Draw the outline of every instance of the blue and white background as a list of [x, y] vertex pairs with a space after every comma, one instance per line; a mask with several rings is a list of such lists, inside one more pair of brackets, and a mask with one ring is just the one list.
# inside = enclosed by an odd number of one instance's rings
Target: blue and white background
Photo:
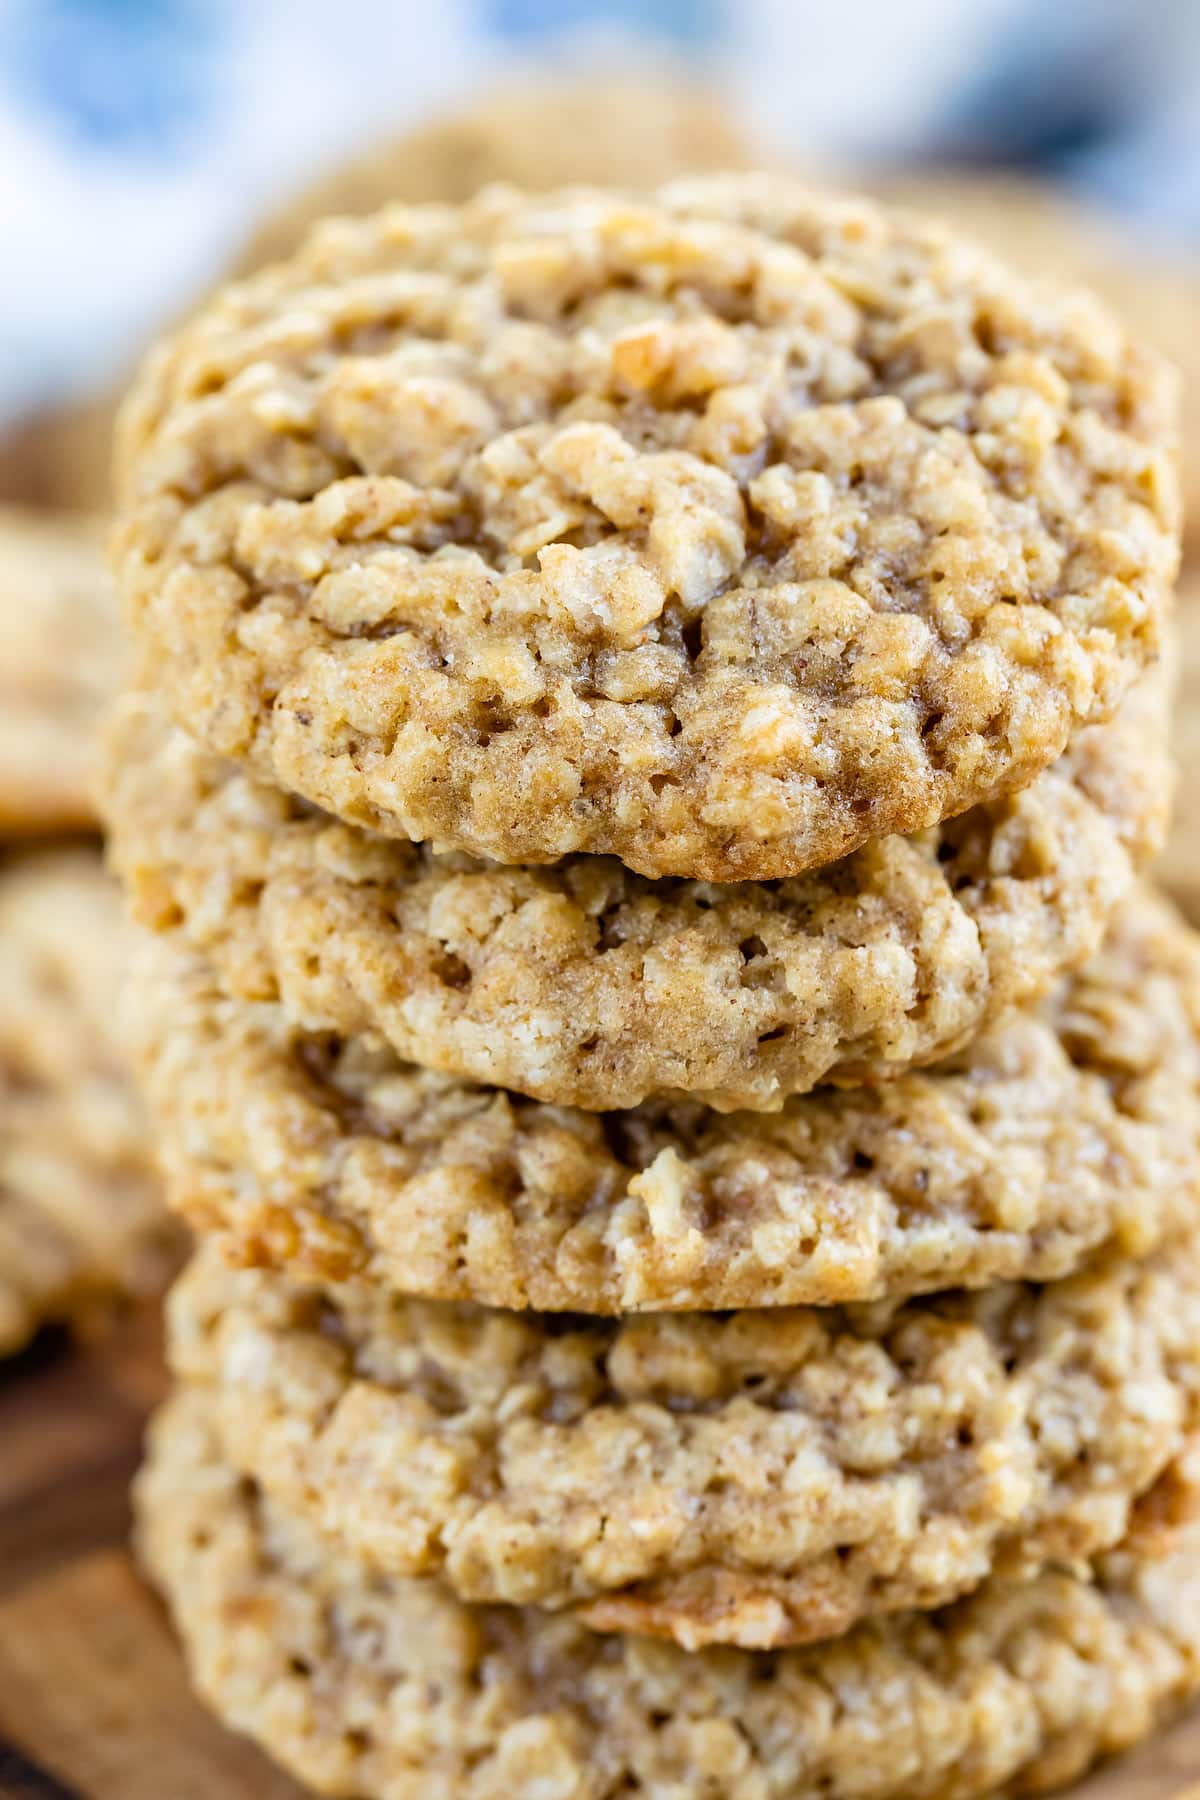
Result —
[[205, 284], [260, 211], [331, 160], [465, 98], [485, 81], [536, 67], [686, 58], [728, 94], [773, 151], [815, 164], [939, 155], [997, 161], [1054, 174], [1128, 210], [1168, 236], [1200, 246], [1200, 0], [854, 0], [854, 5], [782, 0], [272, 0], [0, 0], [0, 425], [34, 406], [85, 392], [124, 365], [154, 324]]

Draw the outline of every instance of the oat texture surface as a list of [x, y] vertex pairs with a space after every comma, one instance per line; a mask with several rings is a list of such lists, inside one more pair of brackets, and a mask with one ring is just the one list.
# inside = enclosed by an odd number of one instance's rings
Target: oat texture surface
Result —
[[1193, 1213], [1200, 1134], [1200, 959], [1195, 938], [1163, 904], [1143, 893], [1120, 914], [1105, 948], [1038, 1011], [1009, 1014], [954, 1060], [871, 1089], [823, 1090], [793, 1099], [778, 1114], [716, 1114], [691, 1101], [596, 1115], [547, 1105], [417, 1069], [375, 1042], [302, 1031], [275, 1004], [228, 999], [200, 960], [165, 938], [144, 944], [130, 1001], [139, 1065], [160, 1131], [171, 1199], [203, 1230], [221, 1228], [246, 1259], [328, 1279], [367, 1276], [406, 1293], [514, 1307], [600, 1312], [832, 1303], [1064, 1274], [1105, 1244], [1141, 1255]]
[[1031, 1004], [1098, 947], [1111, 914], [1163, 839], [1172, 784], [1163, 667], [1135, 687], [1112, 722], [1083, 730], [1063, 757], [1018, 796], [979, 808], [915, 838], [880, 839], [830, 868], [776, 884], [646, 881], [610, 858], [576, 856], [554, 867], [508, 868], [396, 842], [328, 819], [204, 749], [168, 721], [156, 699], [132, 695], [114, 720], [103, 761], [111, 856], [143, 924], [183, 930], [235, 996], [275, 1000], [308, 1029], [384, 1037], [402, 1058], [556, 1103], [608, 1111], [671, 1093], [690, 1094], [717, 1108], [769, 1109], [825, 1080], [878, 1079], [949, 1054], [1012, 1004]]
[[685, 179], [641, 198], [584, 189], [531, 197], [495, 187], [462, 208], [397, 208], [320, 227], [295, 258], [229, 289], [149, 357], [122, 416], [115, 569], [151, 680], [165, 688], [178, 720], [213, 747], [352, 823], [513, 863], [551, 862], [571, 852], [612, 853], [639, 873], [723, 880], [778, 878], [836, 860], [874, 837], [914, 832], [1024, 785], [1063, 752], [1077, 726], [1106, 717], [1159, 648], [1179, 547], [1174, 380], [1096, 301], [1035, 286], [945, 230], [776, 176]]
[[168, 1599], [199, 1690], [228, 1726], [250, 1735], [317, 1793], [380, 1800], [537, 1800], [550, 1792], [581, 1800], [615, 1800], [633, 1790], [702, 1792], [742, 1800], [957, 1800], [1057, 1786], [1147, 1734], [1200, 1685], [1200, 1546], [1182, 1519], [1195, 1495], [1183, 1476], [1150, 1497], [1123, 1550], [1080, 1572], [1052, 1571], [1026, 1582], [990, 1581], [971, 1599], [937, 1615], [908, 1614], [858, 1629], [835, 1643], [773, 1653], [715, 1650], [692, 1653], [637, 1637], [599, 1636], [572, 1619], [519, 1608], [466, 1606], [435, 1583], [386, 1579], [336, 1555], [220, 1459], [202, 1395], [183, 1392], [158, 1419], [138, 1493], [141, 1555]]
[[866, 1617], [945, 1605], [997, 1572], [1025, 1575], [1091, 1557], [1124, 1539], [1137, 1503], [1200, 1432], [1200, 1234], [1139, 1263], [1115, 1256], [1068, 1280], [875, 1307], [646, 1315], [604, 1322], [403, 1299], [367, 1285], [317, 1289], [277, 1274], [231, 1270], [213, 1247], [201, 1252], [171, 1299], [171, 1352], [177, 1376], [204, 1385], [226, 1455], [266, 1491], [343, 1550], [390, 1574], [439, 1576], [464, 1599], [578, 1608], [589, 1625], [669, 1637], [691, 1650], [713, 1642], [762, 1649], [838, 1636]]

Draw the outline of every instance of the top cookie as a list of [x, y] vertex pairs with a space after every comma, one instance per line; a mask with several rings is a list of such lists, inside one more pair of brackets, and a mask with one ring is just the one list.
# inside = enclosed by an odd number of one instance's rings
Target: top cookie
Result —
[[832, 861], [878, 834], [915, 831], [1024, 784], [1060, 754], [1078, 724], [1107, 716], [1157, 645], [1178, 554], [1173, 381], [1095, 302], [1041, 291], [939, 227], [755, 175], [681, 181], [644, 200], [578, 190], [538, 199], [491, 189], [463, 208], [401, 208], [320, 228], [295, 259], [225, 293], [148, 362], [121, 421], [117, 566], [131, 617], [180, 720], [211, 745], [353, 823], [510, 862], [539, 863], [576, 851], [613, 853], [644, 875], [772, 879]]

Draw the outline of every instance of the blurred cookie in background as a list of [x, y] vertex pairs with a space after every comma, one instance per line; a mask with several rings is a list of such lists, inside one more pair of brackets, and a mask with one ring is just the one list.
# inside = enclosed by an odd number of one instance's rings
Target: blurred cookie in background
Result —
[[1178, 673], [1174, 719], [1173, 753], [1177, 769], [1173, 826], [1156, 872], [1160, 882], [1193, 923], [1200, 923], [1200, 571], [1186, 568], [1180, 584], [1177, 609]]
[[503, 181], [537, 192], [578, 182], [643, 189], [684, 173], [750, 167], [757, 159], [752, 143], [726, 105], [710, 89], [681, 78], [656, 77], [640, 79], [612, 78], [541, 80], [494, 90], [472, 105], [444, 115], [333, 170], [259, 224], [236, 261], [235, 272], [245, 273], [291, 254], [315, 221], [329, 215], [370, 213], [391, 200], [461, 204], [488, 182]]
[[0, 442], [0, 505], [57, 509], [73, 512], [94, 512], [106, 509], [110, 498], [109, 469], [113, 420], [119, 395], [110, 389], [99, 395], [22, 420]]
[[1183, 377], [1183, 474], [1186, 535], [1200, 540], [1200, 340], [1195, 323], [1200, 300], [1200, 259], [1053, 183], [1007, 173], [948, 166], [908, 170], [863, 172], [856, 181], [873, 191], [946, 221], [973, 236], [1027, 272], [1091, 287], [1103, 296], [1127, 324], [1177, 366]]
[[142, 1112], [126, 1076], [116, 1025], [117, 991], [125, 958], [126, 932], [118, 889], [104, 872], [98, 851], [83, 848], [29, 853], [0, 862], [0, 1357], [16, 1353], [47, 1323], [84, 1325], [113, 1302], [158, 1293], [177, 1261], [177, 1233], [164, 1213]]
[[[174, 1268], [177, 1231], [167, 1222], [142, 1112], [128, 1077], [117, 1024], [117, 1000], [129, 938], [118, 889], [104, 872], [91, 793], [96, 729], [119, 684], [123, 655], [117, 610], [104, 567], [104, 525], [99, 516], [0, 508], [0, 839], [6, 843], [0, 858], [0, 1358], [20, 1351], [45, 1324], [90, 1325], [119, 1301], [159, 1293]], [[73, 837], [75, 843], [47, 845], [45, 839]], [[37, 839], [40, 846], [18, 850], [17, 843]]]
[[0, 837], [44, 836], [98, 829], [90, 791], [95, 735], [101, 713], [119, 685], [123, 657], [118, 614], [104, 565], [104, 525], [98, 518], [66, 516], [0, 507]]

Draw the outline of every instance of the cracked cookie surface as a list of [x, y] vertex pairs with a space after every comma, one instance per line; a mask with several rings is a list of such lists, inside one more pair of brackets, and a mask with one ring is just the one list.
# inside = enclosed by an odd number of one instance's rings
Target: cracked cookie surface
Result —
[[944, 230], [775, 177], [679, 181], [642, 200], [576, 189], [540, 198], [492, 188], [463, 208], [391, 208], [369, 220], [328, 222], [296, 257], [226, 291], [148, 360], [122, 415], [116, 564], [129, 616], [179, 720], [211, 746], [352, 823], [513, 863], [551, 862], [571, 852], [610, 853], [641, 873], [725, 881], [781, 877], [836, 860], [874, 837], [917, 831], [1025, 785], [1062, 753], [1077, 726], [1105, 718], [1158, 649], [1179, 553], [1173, 380], [1095, 301], [1036, 289]]
[[692, 1101], [597, 1115], [547, 1105], [416, 1069], [374, 1042], [304, 1032], [275, 1005], [229, 999], [200, 959], [163, 938], [142, 943], [130, 1017], [173, 1201], [201, 1230], [221, 1228], [249, 1260], [335, 1280], [363, 1274], [399, 1291], [518, 1308], [599, 1312], [821, 1304], [1065, 1274], [1104, 1244], [1140, 1255], [1192, 1214], [1200, 1139], [1200, 954], [1195, 937], [1165, 905], [1142, 890], [1117, 916], [1105, 948], [1037, 1011], [1008, 1014], [951, 1062], [868, 1089], [822, 1090], [792, 1099], [778, 1114], [715, 1114]]
[[392, 841], [319, 815], [195, 744], [150, 696], [130, 695], [114, 721], [104, 757], [111, 858], [143, 924], [182, 929], [235, 995], [276, 1000], [307, 1029], [383, 1036], [402, 1058], [553, 1102], [606, 1111], [678, 1091], [721, 1109], [770, 1110], [824, 1080], [874, 1080], [950, 1053], [1010, 1005], [1031, 1003], [1099, 946], [1109, 916], [1164, 837], [1170, 783], [1165, 672], [1160, 666], [1131, 692], [1113, 722], [1081, 731], [1064, 757], [1018, 796], [982, 807], [917, 838], [876, 841], [834, 867], [776, 884], [648, 883], [612, 858], [575, 857], [553, 868], [503, 868]]
[[1200, 1686], [1200, 1541], [1185, 1515], [1196, 1503], [1194, 1473], [1148, 1506], [1123, 1549], [1082, 1572], [1052, 1571], [1024, 1583], [991, 1580], [971, 1599], [932, 1616], [904, 1613], [827, 1644], [764, 1654], [724, 1649], [691, 1653], [640, 1638], [596, 1635], [572, 1619], [519, 1608], [467, 1606], [434, 1582], [385, 1579], [336, 1554], [220, 1459], [202, 1396], [183, 1391], [158, 1418], [137, 1492], [140, 1554], [169, 1601], [198, 1689], [227, 1725], [250, 1735], [316, 1792], [374, 1800], [530, 1800], [553, 1792], [579, 1800], [613, 1800], [634, 1790], [716, 1794], [733, 1800], [957, 1800], [1057, 1786], [1147, 1734]]

